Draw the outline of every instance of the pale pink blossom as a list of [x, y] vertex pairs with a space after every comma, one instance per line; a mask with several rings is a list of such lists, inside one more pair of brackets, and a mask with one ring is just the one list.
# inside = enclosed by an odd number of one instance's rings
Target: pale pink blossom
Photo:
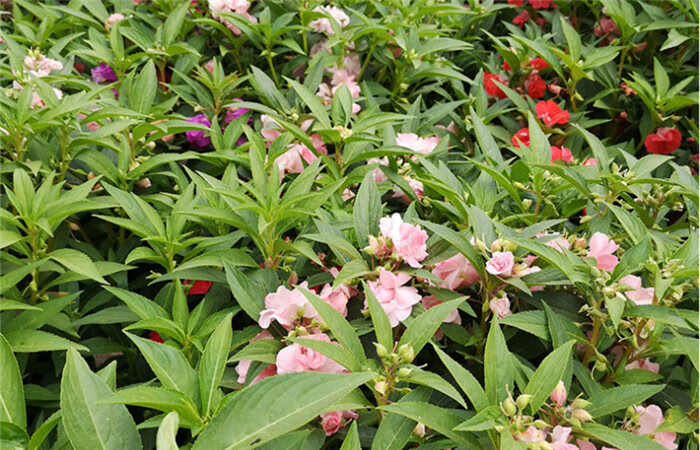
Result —
[[252, 23], [257, 23], [257, 18], [249, 14], [248, 10], [251, 5], [249, 1], [245, 0], [209, 0], [209, 7], [212, 12], [213, 17], [223, 23], [226, 27], [230, 29], [234, 35], [241, 35], [241, 30], [236, 27], [231, 23], [218, 15], [221, 13], [235, 13], [244, 17]]
[[580, 450], [576, 445], [568, 443], [572, 429], [571, 427], [564, 427], [557, 425], [550, 434], [551, 442], [552, 446], [552, 450]]
[[26, 70], [31, 74], [39, 78], [49, 75], [53, 71], [61, 70], [63, 66], [61, 62], [53, 59], [48, 58], [41, 54], [37, 56], [26, 56], [23, 62]]
[[119, 13], [114, 13], [109, 16], [106, 20], [104, 25], [106, 29], [108, 29], [116, 23], [121, 21], [125, 19], [125, 16]]
[[416, 268], [422, 267], [420, 262], [428, 256], [426, 249], [427, 233], [418, 226], [405, 223], [403, 221], [398, 213], [394, 213], [391, 217], [385, 217], [381, 219], [379, 225], [382, 235], [392, 240], [394, 253], [410, 266]]
[[412, 306], [420, 301], [421, 297], [415, 287], [402, 286], [411, 280], [411, 275], [404, 273], [399, 273], [395, 274], [382, 268], [380, 269], [379, 280], [368, 282], [368, 287], [377, 299], [389, 319], [390, 324], [392, 328], [397, 326], [399, 322], [404, 320], [410, 316], [412, 310]]
[[491, 258], [486, 265], [486, 269], [489, 273], [503, 278], [507, 278], [511, 276], [514, 264], [514, 256], [511, 252], [508, 251], [504, 252], [493, 252]]
[[567, 391], [565, 385], [561, 379], [558, 384], [550, 395], [550, 400], [554, 402], [557, 406], [562, 407], [566, 401], [567, 397]]
[[[372, 170], [373, 181], [378, 182], [385, 182], [389, 180], [388, 178], [380, 168], [376, 168]], [[374, 157], [367, 160], [367, 164], [377, 164], [385, 166], [389, 166], [388, 157], [380, 158]]]
[[[276, 321], [286, 329], [290, 329], [297, 318], [301, 316], [309, 318], [315, 318], [317, 313], [300, 290], [296, 288], [290, 290], [281, 285], [275, 293], [268, 294], [265, 298], [265, 308], [260, 314], [258, 322], [261, 327], [265, 329], [269, 327], [272, 321]], [[298, 286], [308, 290], [308, 283], [304, 282]]]
[[[424, 188], [423, 183], [419, 181], [408, 176], [403, 177], [420, 201], [424, 198]], [[407, 194], [400, 189], [397, 188], [392, 195], [392, 198], [401, 198], [403, 202], [409, 205], [411, 201]]]
[[[312, 11], [323, 14], [329, 15], [339, 24], [341, 28], [345, 28], [350, 22], [349, 17], [342, 10], [335, 6], [318, 6]], [[309, 27], [314, 31], [320, 33], [324, 33], [329, 35], [333, 35], [334, 31], [328, 18], [319, 18], [309, 23]]]
[[589, 244], [590, 249], [586, 257], [594, 257], [597, 262], [597, 268], [611, 272], [612, 272], [619, 262], [618, 258], [613, 253], [620, 247], [613, 240], [603, 233], [597, 231], [591, 238]]
[[493, 297], [489, 302], [489, 308], [496, 317], [500, 319], [511, 315], [512, 313], [510, 309], [510, 302], [506, 294], [505, 294], [500, 298]]
[[650, 358], [641, 358], [630, 363], [625, 366], [626, 370], [638, 369], [647, 370], [657, 374], [659, 373], [659, 368], [660, 368], [659, 364], [651, 362]]
[[632, 289], [624, 292], [625, 297], [626, 296], [637, 305], [649, 305], [653, 304], [654, 294], [654, 288], [642, 288], [642, 281], [640, 277], [633, 275], [627, 275], [618, 281]]
[[[251, 362], [250, 360], [240, 360], [235, 369], [235, 370], [238, 375], [238, 384], [244, 384]], [[276, 374], [277, 370], [276, 365], [269, 365], [252, 380], [250, 384], [254, 384], [263, 379], [272, 376]], [[263, 330], [254, 337], [251, 341], [252, 342], [263, 339], [273, 339], [273, 337], [267, 330]]]
[[322, 300], [330, 305], [344, 317], [347, 316], [347, 303], [350, 296], [347, 287], [342, 285], [337, 288], [338, 289], [333, 290], [331, 284], [325, 284], [322, 289], [319, 296]]
[[455, 290], [465, 286], [468, 286], [478, 281], [479, 277], [475, 269], [463, 254], [460, 253], [454, 256], [436, 264], [432, 272], [436, 276], [443, 280], [444, 284], [440, 286], [451, 290]]
[[[426, 310], [443, 303], [444, 302], [433, 296], [426, 296], [421, 298], [421, 302]], [[462, 324], [458, 309], [453, 309], [443, 321], [443, 323], [449, 323]]]
[[432, 152], [440, 142], [441, 138], [437, 136], [423, 138], [413, 133], [398, 133], [396, 137], [396, 145], [409, 149], [420, 154], [426, 155]]
[[654, 432], [665, 420], [662, 409], [656, 405], [651, 405], [645, 408], [644, 407], [635, 405], [635, 409], [639, 416], [638, 421], [639, 427], [631, 432], [640, 435], [651, 435], [656, 442], [670, 450], [678, 448], [678, 444], [675, 444], [676, 433], [668, 432]]
[[263, 114], [260, 118], [263, 126], [260, 133], [264, 139], [270, 143], [277, 139], [281, 134], [281, 128], [280, 124], [268, 115]]
[[[276, 358], [277, 373], [280, 374], [296, 372], [305, 372], [310, 371], [314, 372], [337, 373], [343, 373], [348, 371], [335, 361], [316, 351], [297, 343], [294, 343], [280, 350]], [[320, 333], [319, 334], [304, 336], [298, 338], [316, 340], [326, 342], [331, 342], [327, 335]], [[337, 343], [332, 344], [339, 345]]]
[[[578, 444], [580, 450], [596, 450], [596, 446], [591, 442], [589, 441], [585, 441], [578, 439], [577, 440], [577, 446]], [[617, 450], [616, 448], [606, 447], [607, 446], [602, 446], [600, 450]]]
[[213, 74], [214, 68], [214, 59], [210, 60], [203, 65], [203, 69], [204, 67], [208, 72]]
[[545, 442], [547, 435], [547, 430], [543, 429], [539, 430], [533, 426], [531, 426], [524, 431], [520, 432], [513, 437], [517, 440], [529, 443], [534, 443]]
[[595, 158], [587, 158], [583, 163], [584, 166], [588, 166], [597, 165], [597, 162]]
[[327, 436], [329, 436], [337, 432], [341, 428], [349, 423], [349, 421], [343, 421], [343, 419], [352, 419], [356, 420], [359, 416], [354, 410], [347, 410], [345, 411], [335, 411], [321, 414], [320, 417], [323, 429]]
[[555, 249], [562, 253], [564, 252], [564, 249], [568, 250], [570, 249], [570, 245], [569, 241], [560, 235], [556, 234], [540, 233], [535, 236], [540, 237], [555, 237], [544, 244]]

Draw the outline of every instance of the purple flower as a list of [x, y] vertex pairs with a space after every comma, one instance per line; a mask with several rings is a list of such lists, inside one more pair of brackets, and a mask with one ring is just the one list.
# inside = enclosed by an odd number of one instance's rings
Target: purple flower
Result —
[[[200, 148], [205, 147], [211, 143], [211, 139], [205, 135], [205, 130], [193, 130], [185, 132], [187, 140], [190, 142], [192, 148]], [[211, 123], [205, 114], [199, 114], [199, 115], [186, 119], [186, 122], [202, 124], [210, 128]]]
[[[229, 123], [249, 112], [251, 110], [244, 108], [239, 108], [234, 106], [228, 109], [225, 116], [224, 121], [225, 123]], [[239, 98], [235, 98], [232, 100], [239, 101], [244, 101]]]
[[103, 62], [99, 66], [92, 69], [91, 72], [93, 79], [95, 83], [112, 82], [117, 81], [116, 75], [111, 67]]

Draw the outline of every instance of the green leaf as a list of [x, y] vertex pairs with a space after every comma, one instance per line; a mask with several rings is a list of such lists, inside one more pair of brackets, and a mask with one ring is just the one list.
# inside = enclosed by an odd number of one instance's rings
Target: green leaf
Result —
[[136, 293], [110, 286], [105, 286], [104, 289], [108, 291], [121, 300], [136, 314], [142, 319], [146, 319], [158, 317], [169, 319], [170, 315], [162, 307], [156, 303]]
[[666, 385], [627, 385], [610, 388], [592, 396], [588, 399], [592, 404], [586, 409], [594, 419], [622, 410], [632, 405], [639, 404], [648, 398], [663, 390]]
[[67, 354], [67, 360], [63, 371], [60, 400], [62, 415], [62, 422], [66, 433], [73, 447], [77, 450], [113, 449], [117, 448], [132, 449], [141, 448], [141, 440], [133, 419], [124, 405], [112, 404], [101, 404], [97, 401], [113, 396], [113, 392], [99, 377], [91, 372], [87, 364], [77, 351], [70, 349]]
[[179, 427], [179, 417], [177, 413], [173, 411], [166, 415], [158, 429], [156, 439], [156, 450], [178, 450], [179, 448], [176, 441], [176, 437]]
[[572, 126], [578, 130], [580, 134], [582, 134], [584, 138], [590, 147], [597, 162], [595, 167], [600, 171], [609, 172], [610, 160], [607, 149], [597, 137], [577, 124], [572, 124]]
[[406, 345], [411, 346], [416, 356], [433, 336], [447, 316], [456, 308], [466, 300], [462, 297], [457, 299], [439, 304], [427, 310], [410, 322], [400, 340], [399, 346]]
[[[378, 428], [372, 443], [371, 450], [403, 450], [410, 437], [416, 425], [416, 421], [412, 420], [404, 415], [392, 413], [387, 413], [382, 420]], [[420, 387], [413, 390], [399, 400], [398, 404], [409, 402], [427, 402], [430, 398], [432, 390], [426, 388]]]
[[341, 447], [340, 446], [340, 450], [361, 450], [359, 435], [358, 431], [357, 422], [353, 420], [353, 422]]
[[371, 172], [368, 172], [365, 177], [355, 197], [355, 201], [353, 211], [353, 222], [360, 248], [368, 247], [368, 236], [377, 236], [378, 232], [378, 226], [382, 210], [380, 196], [375, 183]]
[[33, 433], [29, 442], [28, 449], [31, 450], [38, 450], [41, 445], [51, 432], [58, 424], [62, 419], [62, 414], [59, 409], [46, 419]]
[[269, 364], [275, 364], [277, 354], [283, 347], [282, 343], [275, 339], [259, 339], [259, 340], [251, 342], [228, 360], [228, 362], [233, 362], [247, 360], [265, 362]]
[[611, 281], [616, 281], [625, 276], [635, 271], [648, 260], [650, 249], [651, 249], [649, 236], [644, 236], [642, 240], [633, 247], [626, 251], [615, 268], [611, 276]]
[[393, 348], [393, 338], [392, 331], [389, 319], [386, 313], [379, 302], [376, 297], [368, 287], [366, 283], [363, 280], [363, 291], [366, 297], [375, 335], [377, 339], [377, 343], [383, 346], [389, 351]]
[[570, 340], [557, 348], [542, 361], [525, 388], [524, 393], [533, 396], [529, 404], [530, 409], [534, 414], [546, 400], [558, 384], [563, 378], [569, 364], [571, 364], [571, 353], [575, 340]]
[[319, 98], [312, 93], [308, 88], [294, 80], [286, 77], [285, 78], [297, 94], [314, 115], [315, 119], [319, 122], [324, 129], [330, 129], [332, 126], [326, 109], [321, 102]]
[[196, 404], [200, 404], [200, 392], [197, 374], [187, 361], [180, 351], [164, 344], [154, 342], [148, 339], [144, 339], [127, 332], [124, 332], [137, 346], [156, 376], [164, 387], [178, 391], [190, 397]]
[[459, 393], [453, 386], [440, 376], [434, 373], [428, 371], [424, 371], [416, 368], [412, 370], [410, 374], [406, 377], [402, 377], [400, 381], [405, 381], [410, 383], [428, 387], [443, 393], [457, 402], [464, 408], [467, 409], [467, 405], [462, 397]]
[[157, 86], [157, 81], [155, 67], [153, 60], [149, 59], [141, 73], [136, 77], [131, 87], [130, 96], [130, 108], [138, 113], [146, 114], [149, 113], [156, 96]]
[[29, 438], [26, 431], [22, 427], [10, 422], [0, 422], [0, 448], [5, 449], [17, 449], [19, 450], [27, 448]]
[[483, 154], [496, 164], [500, 164], [503, 163], [503, 158], [500, 150], [492, 134], [484, 124], [481, 119], [476, 113], [473, 108], [469, 107], [475, 134], [480, 148]]
[[481, 411], [487, 408], [489, 404], [489, 400], [479, 382], [470, 372], [438, 347], [434, 342], [433, 346], [440, 359], [446, 367], [459, 386], [473, 404], [476, 411]]
[[581, 41], [579, 33], [574, 29], [569, 21], [562, 16], [560, 19], [561, 24], [568, 46], [568, 50], [572, 60], [577, 63], [581, 56]]
[[619, 430], [615, 430], [596, 423], [585, 423], [583, 426], [583, 431], [595, 438], [606, 443], [621, 449], [663, 450], [665, 447], [657, 443], [649, 437], [636, 435], [629, 432]]
[[100, 275], [99, 271], [91, 259], [83, 253], [77, 250], [66, 248], [62, 248], [53, 251], [48, 254], [49, 257], [64, 266], [69, 270], [73, 271], [79, 274], [103, 284], [110, 284]]
[[292, 342], [311, 349], [337, 362], [350, 371], [360, 371], [360, 366], [351, 353], [343, 347], [334, 343], [311, 339], [299, 338], [287, 338]]
[[506, 387], [509, 386], [512, 390], [513, 384], [513, 371], [510, 353], [507, 347], [505, 339], [499, 325], [498, 320], [493, 319], [486, 343], [484, 358], [484, 368], [485, 390], [486, 395], [491, 405], [498, 405], [506, 396]]
[[15, 424], [23, 429], [26, 428], [26, 416], [24, 390], [21, 373], [16, 359], [15, 358], [10, 345], [2, 334], [0, 334], [0, 378], [3, 382], [0, 382], [0, 422], [7, 422]]
[[428, 403], [418, 402], [399, 402], [394, 404], [381, 406], [377, 408], [381, 410], [402, 415], [422, 424], [442, 434], [456, 443], [470, 449], [480, 449], [482, 447], [471, 433], [453, 430], [463, 422], [458, 417], [447, 410]]
[[74, 349], [80, 351], [89, 351], [88, 348], [64, 338], [45, 331], [37, 330], [22, 330], [11, 332], [4, 334], [14, 353], [30, 353]]
[[504, 417], [500, 407], [496, 406], [489, 406], [468, 420], [459, 425], [455, 430], [466, 431], [481, 431], [492, 430], [495, 426], [500, 425]]
[[355, 259], [357, 260], [352, 260], [344, 264], [334, 281], [332, 287], [334, 290], [344, 284], [349, 284], [352, 280], [357, 279], [366, 275], [372, 273], [367, 264], [363, 259]]
[[264, 302], [265, 292], [258, 286], [254, 284], [238, 269], [227, 261], [223, 261], [226, 274], [226, 278], [228, 282], [235, 299], [241, 307], [250, 317], [256, 321], [259, 319], [260, 312], [264, 309]]
[[471, 243], [461, 234], [453, 230], [438, 224], [434, 224], [430, 222], [422, 221], [421, 224], [435, 233], [461, 253], [467, 258], [482, 279], [486, 279], [486, 274], [482, 255], [478, 254]]
[[130, 388], [120, 389], [114, 396], [104, 399], [99, 403], [119, 404], [123, 404], [136, 406], [153, 409], [167, 413], [175, 412], [184, 420], [190, 423], [195, 423], [200, 421], [197, 409], [191, 399], [182, 393], [174, 390], [160, 387], [146, 386], [137, 386]]
[[231, 326], [232, 314], [228, 314], [222, 321], [210, 337], [207, 343], [200, 362], [199, 373], [199, 380], [202, 402], [202, 410], [205, 418], [216, 405], [213, 404], [217, 390], [225, 369], [232, 338], [232, 330]]
[[262, 444], [299, 427], [315, 418], [329, 405], [339, 400], [359, 386], [373, 378], [376, 373], [336, 374], [305, 372], [288, 374], [267, 378], [238, 392], [211, 421], [201, 434], [193, 446], [193, 450], [219, 449], [224, 450], [253, 447]]
[[324, 322], [332, 332], [334, 337], [344, 348], [350, 352], [360, 366], [366, 360], [362, 344], [355, 330], [340, 313], [327, 303], [311, 292], [302, 288], [301, 291], [322, 318]]

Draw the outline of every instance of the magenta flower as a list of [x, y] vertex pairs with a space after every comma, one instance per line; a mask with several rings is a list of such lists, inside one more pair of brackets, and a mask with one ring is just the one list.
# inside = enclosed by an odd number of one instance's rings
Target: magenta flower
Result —
[[[234, 106], [229, 108], [226, 113], [224, 120], [225, 123], [229, 123], [238, 118], [249, 112], [251, 110], [244, 108], [239, 108]], [[232, 100], [239, 101], [244, 101], [239, 98], [235, 98]]]
[[[185, 132], [186, 137], [191, 146], [195, 148], [200, 148], [205, 147], [211, 143], [211, 139], [205, 135], [205, 130], [193, 130]], [[203, 114], [199, 114], [199, 115], [186, 119], [186, 122], [202, 124], [210, 128], [211, 124], [207, 116]]]
[[112, 82], [117, 81], [117, 77], [115, 73], [112, 68], [108, 65], [103, 62], [98, 66], [91, 70], [91, 74], [94, 82], [99, 84], [105, 82]]

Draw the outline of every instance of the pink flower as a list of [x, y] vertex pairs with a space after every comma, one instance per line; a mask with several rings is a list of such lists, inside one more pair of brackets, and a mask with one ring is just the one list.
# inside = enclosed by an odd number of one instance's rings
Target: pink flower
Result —
[[[307, 372], [305, 371], [332, 373], [343, 373], [348, 372], [341, 365], [322, 354], [297, 343], [294, 343], [280, 350], [277, 355], [276, 362], [278, 374], [297, 372]], [[298, 338], [316, 340], [326, 342], [331, 342], [327, 335], [320, 333], [314, 335], [302, 336]]]
[[676, 433], [666, 432], [659, 432], [655, 433], [655, 431], [665, 420], [661, 408], [656, 405], [651, 405], [645, 408], [640, 406], [635, 405], [635, 409], [638, 414], [640, 414], [638, 419], [639, 427], [632, 432], [639, 435], [652, 435], [653, 439], [661, 445], [670, 450], [678, 448], [678, 444], [675, 444]]
[[[326, 15], [330, 15], [340, 26], [341, 28], [345, 28], [350, 22], [349, 17], [342, 10], [335, 6], [318, 6], [312, 11]], [[328, 18], [320, 18], [309, 23], [309, 27], [314, 31], [320, 33], [324, 33], [329, 35], [333, 35], [334, 31]]]
[[577, 446], [573, 444], [568, 444], [569, 437], [572, 430], [572, 428], [568, 427], [564, 427], [557, 425], [550, 434], [551, 441], [553, 450], [580, 450]]
[[486, 265], [486, 269], [489, 273], [503, 278], [507, 278], [511, 276], [514, 264], [514, 255], [508, 251], [506, 252], [493, 252], [491, 258]]
[[[373, 169], [372, 172], [373, 180], [376, 182], [385, 182], [389, 180], [382, 170], [378, 168]], [[385, 157], [381, 159], [376, 157], [367, 160], [367, 165], [373, 164], [377, 164], [385, 166], [389, 165], [388, 159], [389, 158]]]
[[508, 316], [512, 314], [510, 307], [510, 302], [505, 293], [501, 298], [492, 298], [489, 302], [489, 308], [496, 317], [500, 319]]
[[386, 237], [392, 240], [393, 248], [394, 253], [410, 266], [416, 268], [422, 267], [420, 262], [428, 256], [426, 249], [427, 233], [418, 226], [404, 223], [399, 214], [397, 212], [390, 217], [381, 218], [379, 226], [381, 233]]
[[638, 369], [647, 370], [657, 374], [659, 373], [659, 368], [660, 368], [659, 364], [651, 362], [650, 358], [643, 358], [634, 361], [626, 365], [625, 368], [627, 370]]
[[597, 162], [595, 158], [589, 158], [585, 160], [583, 164], [585, 166], [597, 165]]
[[535, 443], [544, 442], [547, 436], [547, 430], [545, 429], [539, 430], [533, 426], [531, 426], [524, 431], [519, 433], [514, 436], [516, 440], [531, 443]]
[[[296, 288], [292, 290], [287, 289], [283, 286], [280, 286], [275, 293], [268, 294], [265, 298], [265, 309], [260, 314], [259, 321], [259, 325], [265, 329], [269, 327], [271, 322], [274, 320], [287, 329], [291, 329], [294, 322], [299, 316], [299, 312], [303, 316], [309, 318], [315, 318], [317, 313], [300, 290]], [[298, 286], [303, 288], [308, 289], [308, 282], [303, 282]]]
[[49, 75], [53, 71], [61, 70], [63, 66], [61, 62], [46, 57], [41, 54], [35, 57], [31, 56], [26, 56], [23, 61], [25, 69], [31, 74], [39, 78]]
[[263, 126], [260, 133], [265, 140], [270, 143], [274, 140], [281, 135], [281, 131], [279, 123], [274, 120], [274, 119], [267, 115], [263, 114], [260, 118]]
[[[424, 197], [423, 184], [419, 181], [412, 178], [408, 176], [404, 176], [404, 178], [415, 194], [421, 201]], [[411, 201], [407, 194], [405, 194], [402, 190], [397, 188], [392, 195], [392, 198], [401, 198], [406, 204], [410, 204]]]
[[[422, 303], [426, 310], [443, 303], [444, 302], [433, 296], [426, 296], [421, 299], [421, 303]], [[443, 323], [449, 323], [462, 324], [458, 309], [453, 309], [443, 321]]]
[[619, 262], [618, 258], [612, 254], [620, 247], [606, 235], [600, 232], [596, 232], [591, 238], [589, 244], [590, 249], [587, 254], [587, 257], [592, 257], [596, 258], [597, 264], [597, 268], [611, 272], [612, 272]]
[[554, 402], [557, 406], [562, 407], [566, 401], [567, 397], [567, 391], [562, 380], [560, 380], [558, 384], [550, 395], [550, 400]]
[[465, 286], [470, 285], [479, 280], [479, 276], [474, 268], [464, 255], [460, 253], [454, 256], [436, 264], [432, 273], [444, 281], [443, 287], [451, 290], [455, 290]]
[[246, 0], [209, 0], [209, 6], [213, 17], [223, 23], [226, 27], [230, 29], [234, 35], [241, 35], [241, 30], [223, 18], [219, 16], [219, 13], [230, 13], [232, 12], [243, 16], [252, 23], [257, 23], [257, 18], [249, 14], [248, 10], [251, 4]]
[[347, 286], [341, 286], [334, 290], [332, 288], [331, 284], [325, 284], [322, 289], [319, 295], [322, 300], [330, 305], [343, 316], [347, 316], [347, 303], [350, 296]]
[[397, 326], [399, 322], [404, 320], [410, 316], [412, 310], [412, 306], [420, 301], [421, 297], [416, 288], [404, 286], [411, 278], [410, 274], [402, 273], [395, 274], [382, 268], [380, 270], [379, 279], [368, 283], [368, 287], [378, 300], [389, 319], [392, 328]]
[[[235, 369], [238, 376], [238, 384], [244, 384], [251, 362], [250, 360], [240, 360]], [[272, 376], [276, 374], [277, 370], [275, 365], [269, 365], [251, 381], [250, 385], [254, 384], [263, 379]], [[254, 337], [251, 341], [252, 342], [263, 339], [273, 339], [273, 337], [267, 330], [263, 330]]]
[[551, 158], [550, 165], [553, 165], [555, 160], [561, 160], [569, 163], [573, 162], [573, 156], [570, 150], [564, 147], [551, 146]]
[[413, 133], [399, 133], [396, 137], [396, 145], [407, 148], [417, 153], [427, 155], [433, 151], [440, 141], [440, 137], [422, 138]]
[[535, 109], [538, 118], [542, 118], [547, 126], [551, 126], [557, 124], [567, 124], [570, 116], [569, 112], [560, 108], [553, 100], [547, 100], [538, 102]]
[[203, 65], [202, 67], [206, 69], [208, 72], [213, 74], [214, 66], [215, 61], [212, 59], [210, 60], [204, 64]]
[[[227, 111], [224, 120], [225, 123], [229, 123], [238, 118], [251, 111], [245, 108], [232, 106]], [[242, 99], [238, 98], [234, 98], [233, 101], [242, 101]]]
[[320, 416], [323, 429], [327, 436], [329, 436], [337, 432], [342, 427], [348, 424], [350, 421], [343, 422], [343, 419], [352, 419], [356, 420], [359, 416], [354, 410], [347, 410], [345, 411], [335, 411], [321, 414]]
[[511, 141], [512, 145], [517, 148], [521, 148], [521, 143], [527, 147], [529, 147], [530, 143], [530, 137], [529, 128], [521, 128], [512, 136]]
[[[580, 450], [596, 450], [596, 446], [594, 444], [589, 441], [585, 441], [578, 439], [577, 440], [577, 446], [578, 444]], [[603, 447], [602, 445], [601, 450], [617, 450], [616, 448], [612, 448], [604, 446]]]
[[632, 275], [628, 275], [618, 280], [623, 284], [633, 289], [623, 293], [636, 304], [641, 305], [649, 305], [653, 304], [654, 294], [654, 288], [642, 288], [642, 281], [640, 277]]
[[104, 25], [107, 30], [113, 25], [116, 23], [121, 21], [125, 19], [125, 16], [119, 13], [115, 13], [115, 14], [110, 15], [106, 20]]
[[560, 235], [556, 234], [539, 233], [535, 236], [540, 237], [544, 237], [553, 236], [554, 238], [544, 243], [546, 245], [557, 250], [562, 253], [566, 250], [570, 249], [570, 245], [569, 241]]

